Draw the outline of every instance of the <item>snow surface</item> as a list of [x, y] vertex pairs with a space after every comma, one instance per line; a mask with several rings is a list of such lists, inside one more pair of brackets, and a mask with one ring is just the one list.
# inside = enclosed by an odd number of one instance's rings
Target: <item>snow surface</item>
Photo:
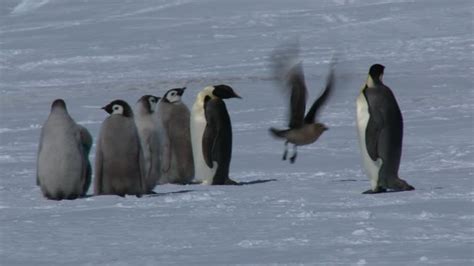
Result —
[[[2, 0], [0, 6], [0, 88], [1, 92], [0, 157], [0, 265], [215, 265], [246, 264], [373, 265], [474, 265], [474, 229], [473, 48], [473, 5], [471, 0], [336, 0], [332, 1], [176, 0], [105, 1], [69, 0]], [[155, 197], [145, 198], [105, 196], [58, 202], [45, 200], [35, 183], [36, 153], [40, 129], [55, 98], [64, 98], [73, 117], [97, 137], [100, 124], [108, 114], [98, 108], [119, 97], [133, 104], [143, 93], [160, 95], [173, 86], [188, 86], [183, 99], [190, 107], [197, 92], [208, 84], [230, 84], [244, 99], [227, 101], [234, 129], [234, 143], [231, 177], [239, 181], [278, 179], [272, 182], [243, 186], [158, 186]], [[371, 185], [361, 168], [355, 125], [355, 100], [370, 65], [377, 62], [386, 65], [385, 83], [393, 88], [405, 119], [404, 147], [400, 175], [416, 187], [416, 191], [373, 195], [361, 195]], [[267, 127], [284, 127], [287, 101], [279, 94], [269, 66], [271, 52], [280, 44], [299, 37], [311, 101], [322, 88], [332, 52], [340, 53], [336, 93], [319, 118], [331, 128], [315, 144], [301, 148], [295, 165], [281, 161], [284, 144], [269, 137]]]

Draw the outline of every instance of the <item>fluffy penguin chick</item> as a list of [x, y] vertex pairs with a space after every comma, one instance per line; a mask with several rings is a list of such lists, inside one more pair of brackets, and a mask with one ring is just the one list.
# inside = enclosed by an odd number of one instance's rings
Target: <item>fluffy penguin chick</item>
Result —
[[131, 107], [124, 100], [116, 100], [101, 108], [111, 115], [106, 118], [101, 127], [96, 149], [94, 195], [104, 195], [109, 194], [122, 196], [129, 195], [135, 195], [139, 196], [145, 191], [142, 172], [144, 168], [141, 148], [137, 129], [135, 124]]
[[183, 94], [186, 88], [175, 88], [167, 91], [158, 104], [157, 118], [161, 127], [162, 149], [162, 160], [160, 184], [168, 183], [183, 184], [187, 184], [191, 183], [194, 177], [194, 167], [190, 134], [190, 112], [187, 106], [181, 100]]
[[65, 102], [61, 99], [57, 99], [52, 104], [50, 115], [42, 127], [38, 151], [37, 168], [37, 183], [41, 188], [43, 194], [46, 198], [55, 200], [72, 199], [85, 196], [90, 185], [91, 179], [91, 168], [88, 156], [92, 145], [92, 137], [87, 129], [77, 124], [70, 116], [67, 110]]
[[144, 158], [144, 163], [143, 176], [145, 189], [145, 193], [153, 193], [153, 190], [160, 178], [160, 170], [161, 166], [160, 159], [160, 154], [161, 150], [160, 145], [159, 129], [157, 121], [154, 117], [157, 104], [160, 98], [150, 95], [145, 95], [139, 99], [136, 106], [135, 122], [137, 127]]

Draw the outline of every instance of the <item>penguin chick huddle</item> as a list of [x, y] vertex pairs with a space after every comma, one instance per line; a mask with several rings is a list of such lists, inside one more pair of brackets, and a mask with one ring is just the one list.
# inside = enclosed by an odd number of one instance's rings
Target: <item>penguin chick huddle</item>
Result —
[[[207, 86], [199, 93], [193, 106], [192, 116], [187, 106], [180, 100], [186, 88], [174, 88], [167, 91], [162, 98], [151, 95], [144, 95], [137, 101], [135, 112], [127, 102], [119, 99], [112, 102], [101, 108], [110, 115], [102, 123], [96, 145], [94, 176], [94, 195], [119, 195], [117, 196], [152, 194], [156, 185], [169, 183], [180, 184], [202, 183], [212, 185], [239, 184], [229, 178], [229, 169], [232, 151], [232, 131], [230, 118], [223, 99], [240, 98], [230, 86], [225, 85]], [[86, 128], [77, 124], [69, 114], [64, 99], [53, 100], [50, 113], [41, 131], [37, 160], [37, 184], [46, 198], [54, 200], [73, 199], [85, 196], [91, 183], [92, 169], [89, 159], [89, 153], [92, 146], [92, 136]]]
[[[224, 99], [241, 98], [229, 85], [206, 86], [197, 95], [191, 110], [180, 100], [186, 88], [169, 89], [162, 98], [147, 94], [138, 100], [135, 112], [124, 100], [115, 100], [102, 107], [109, 115], [102, 123], [96, 145], [94, 188], [94, 195], [135, 195], [152, 194], [156, 185], [170, 183], [179, 184], [242, 185], [229, 177], [229, 170], [232, 153], [232, 129], [231, 122]], [[374, 193], [415, 190], [412, 186], [398, 176], [403, 141], [403, 118], [396, 100], [390, 88], [382, 82], [385, 66], [375, 64], [370, 67], [367, 79], [356, 100], [356, 122], [363, 165], [372, 187], [363, 193]], [[91, 183], [92, 168], [88, 158], [92, 143], [92, 137], [88, 130], [74, 121], [68, 113], [65, 102], [60, 98], [52, 103], [50, 114], [42, 128], [37, 159], [37, 184], [46, 198], [55, 200], [72, 199], [85, 196]], [[318, 112], [331, 96], [334, 85], [335, 62], [330, 63], [330, 69], [324, 90], [305, 115], [307, 91], [301, 62], [290, 66], [287, 61], [277, 65], [277, 72], [284, 74], [285, 90], [290, 96], [288, 129], [268, 129], [274, 137], [285, 141], [283, 160], [287, 160], [288, 144], [292, 142], [294, 151], [289, 162], [294, 163], [297, 156], [297, 146], [312, 144], [329, 128], [317, 120]]]

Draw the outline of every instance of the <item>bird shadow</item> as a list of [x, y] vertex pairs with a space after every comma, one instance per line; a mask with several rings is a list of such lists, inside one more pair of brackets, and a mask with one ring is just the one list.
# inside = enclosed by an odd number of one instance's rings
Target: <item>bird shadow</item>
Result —
[[251, 185], [265, 183], [275, 181], [277, 181], [277, 179], [260, 179], [256, 180], [242, 182], [238, 182], [236, 185], [240, 186], [245, 185]]

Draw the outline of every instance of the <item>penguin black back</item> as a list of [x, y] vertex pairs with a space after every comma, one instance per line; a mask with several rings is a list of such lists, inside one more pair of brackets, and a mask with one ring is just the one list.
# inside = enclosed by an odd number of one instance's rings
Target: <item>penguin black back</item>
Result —
[[225, 103], [221, 98], [212, 99], [208, 96], [205, 99], [205, 114], [207, 125], [203, 137], [203, 155], [207, 164], [211, 169], [213, 166], [213, 162], [216, 161], [218, 166], [212, 185], [223, 185], [229, 178], [229, 169], [232, 152], [232, 129], [231, 122]]

